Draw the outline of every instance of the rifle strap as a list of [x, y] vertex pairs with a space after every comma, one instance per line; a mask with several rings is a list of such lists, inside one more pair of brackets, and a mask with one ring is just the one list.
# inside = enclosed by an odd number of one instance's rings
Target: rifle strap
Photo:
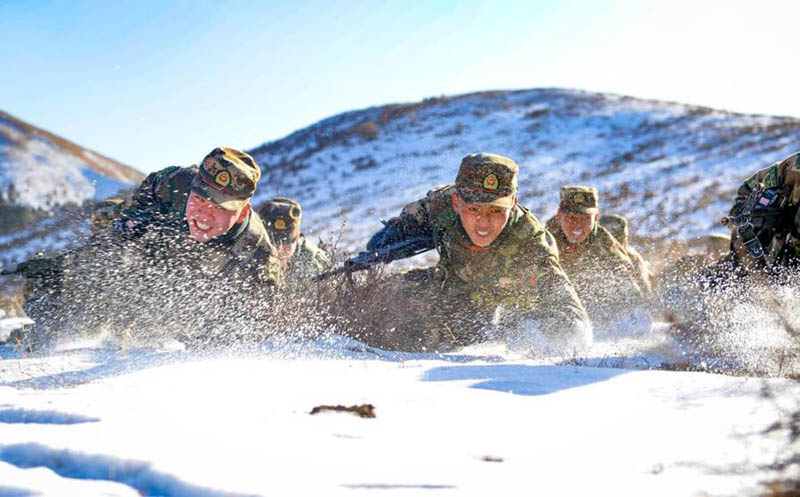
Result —
[[753, 224], [748, 222], [736, 228], [737, 233], [740, 239], [747, 250], [748, 255], [754, 260], [759, 267], [763, 267], [766, 265], [765, 252], [763, 247], [755, 232]]

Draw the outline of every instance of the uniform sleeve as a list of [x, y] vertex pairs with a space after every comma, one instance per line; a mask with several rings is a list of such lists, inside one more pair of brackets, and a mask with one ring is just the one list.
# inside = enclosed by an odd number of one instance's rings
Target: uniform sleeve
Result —
[[647, 299], [647, 290], [641, 287], [640, 279], [635, 265], [619, 243], [610, 234], [602, 233], [606, 250], [602, 257], [602, 266], [600, 270], [604, 272], [603, 276], [608, 279], [608, 284], [619, 296], [625, 296], [631, 306], [640, 307], [645, 306]]
[[781, 165], [780, 163], [776, 163], [758, 171], [744, 180], [737, 192], [734, 203], [729, 212], [729, 216], [735, 216], [741, 213], [743, 208], [751, 193], [757, 184], [761, 183], [767, 186], [777, 186]]
[[423, 198], [406, 205], [402, 210], [399, 216], [392, 218], [385, 222], [385, 226], [368, 241], [367, 250], [375, 250], [411, 238], [427, 238], [431, 240], [431, 249], [434, 244], [436, 227], [453, 221], [451, 209], [446, 208], [449, 204], [449, 199], [452, 186], [448, 185], [443, 185], [432, 190]]
[[578, 347], [588, 346], [592, 339], [591, 325], [586, 312], [572, 284], [559, 264], [557, 249], [548, 242], [546, 231], [542, 230], [531, 243], [526, 245], [527, 251], [525, 258], [529, 272], [519, 275], [526, 280], [521, 282], [532, 290], [528, 294], [533, 298], [535, 305], [532, 315], [537, 321], [543, 332], [551, 338], [558, 339]]

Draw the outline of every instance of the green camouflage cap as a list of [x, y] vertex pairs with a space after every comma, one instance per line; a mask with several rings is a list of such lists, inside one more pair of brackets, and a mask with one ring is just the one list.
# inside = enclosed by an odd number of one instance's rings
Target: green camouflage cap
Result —
[[462, 200], [468, 203], [479, 204], [489, 204], [507, 208], [513, 207], [517, 193], [518, 165], [511, 159], [503, 156], [487, 153], [475, 153], [466, 156], [462, 159], [456, 182], [457, 193]]
[[240, 209], [246, 205], [254, 193], [261, 174], [260, 168], [250, 155], [235, 149], [224, 147], [218, 147], [208, 154], [200, 164], [197, 177], [192, 181], [191, 190], [195, 193], [215, 203], [224, 209], [235, 211]]
[[562, 187], [560, 193], [560, 203], [559, 207], [562, 212], [571, 213], [587, 213], [594, 214], [599, 212], [598, 207], [598, 191], [595, 187], [567, 185]]
[[628, 222], [627, 218], [621, 215], [613, 214], [600, 215], [599, 224], [608, 230], [616, 240], [626, 248], [628, 244], [628, 234], [629, 236]]
[[290, 244], [297, 240], [300, 234], [300, 230], [302, 219], [302, 209], [299, 203], [292, 199], [285, 197], [276, 197], [265, 202], [259, 207], [257, 212], [264, 222], [266, 227], [270, 232], [277, 243], [282, 244]]

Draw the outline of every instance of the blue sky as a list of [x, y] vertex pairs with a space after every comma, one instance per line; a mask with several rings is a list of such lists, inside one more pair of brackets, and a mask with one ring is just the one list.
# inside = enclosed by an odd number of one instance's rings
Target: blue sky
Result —
[[364, 1], [360, 2], [126, 1], [0, 1], [0, 109], [144, 171], [196, 162], [217, 144], [249, 149], [340, 112], [375, 105], [478, 90], [560, 86], [693, 103], [745, 112], [799, 116], [797, 47], [800, 36], [800, 2], [788, 1], [579, 1]]

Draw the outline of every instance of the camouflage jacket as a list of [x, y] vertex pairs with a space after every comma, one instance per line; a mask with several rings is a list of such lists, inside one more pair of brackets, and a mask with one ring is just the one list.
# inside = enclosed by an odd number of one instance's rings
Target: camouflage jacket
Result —
[[575, 245], [568, 241], [556, 219], [552, 218], [546, 227], [554, 234], [562, 266], [576, 288], [581, 299], [590, 311], [590, 318], [600, 309], [605, 310], [619, 309], [623, 305], [643, 305], [647, 295], [639, 285], [634, 265], [622, 246], [606, 229], [598, 224], [592, 234], [581, 244]]
[[284, 272], [285, 279], [288, 284], [301, 284], [308, 281], [315, 275], [322, 273], [331, 269], [332, 263], [327, 254], [308, 239], [305, 235], [301, 234], [296, 242], [298, 244], [295, 252], [288, 264]]
[[[756, 233], [766, 253], [767, 263], [783, 265], [796, 264], [800, 258], [800, 213], [797, 208], [800, 203], [800, 151], [783, 160], [776, 162], [748, 177], [739, 188], [733, 205], [728, 216], [735, 216], [741, 213], [753, 189], [760, 183], [767, 189], [783, 187], [788, 197], [787, 201], [780, 215], [779, 228], [775, 233], [770, 230], [760, 230], [756, 225]], [[737, 260], [748, 265], [753, 262], [734, 228], [731, 237], [731, 248]]]
[[467, 306], [479, 309], [490, 310], [501, 304], [525, 315], [538, 319], [544, 326], [572, 331], [578, 327], [590, 328], [585, 311], [572, 285], [559, 264], [557, 252], [551, 237], [536, 218], [524, 207], [516, 206], [505, 228], [491, 246], [484, 248], [474, 246], [462, 226], [459, 216], [452, 208], [451, 195], [455, 190], [454, 185], [445, 185], [430, 191], [425, 198], [407, 205], [398, 217], [387, 222], [399, 225], [405, 235], [414, 236], [425, 234], [432, 236], [440, 256], [436, 269], [440, 290], [447, 294], [456, 296]]
[[170, 258], [183, 258], [188, 254], [199, 255], [185, 260], [193, 259], [202, 273], [208, 276], [221, 275], [244, 277], [257, 282], [276, 285], [281, 281], [281, 272], [276, 250], [259, 216], [251, 209], [247, 219], [236, 225], [227, 233], [206, 243], [189, 243], [185, 211], [192, 181], [197, 173], [197, 166], [182, 168], [173, 166], [148, 175], [134, 192], [131, 204], [114, 224], [114, 234], [126, 238], [144, 238], [149, 254]]

